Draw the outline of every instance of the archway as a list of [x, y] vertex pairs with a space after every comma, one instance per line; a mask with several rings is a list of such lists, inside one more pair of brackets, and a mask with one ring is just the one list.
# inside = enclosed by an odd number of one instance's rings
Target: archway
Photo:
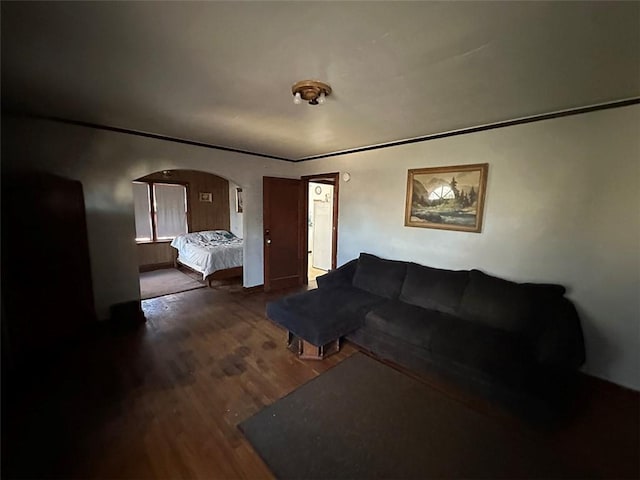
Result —
[[136, 244], [141, 282], [141, 298], [145, 299], [206, 286], [236, 285], [242, 287], [243, 249], [243, 215], [242, 188], [233, 182], [213, 173], [184, 169], [172, 169], [159, 171], [134, 179], [132, 185], [134, 192], [134, 207], [136, 226]]

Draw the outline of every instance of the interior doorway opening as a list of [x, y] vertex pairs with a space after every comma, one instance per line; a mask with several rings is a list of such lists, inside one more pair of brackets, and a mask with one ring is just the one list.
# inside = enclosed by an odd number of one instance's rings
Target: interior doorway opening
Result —
[[184, 169], [174, 169], [155, 172], [136, 179], [132, 183], [134, 197], [135, 239], [137, 249], [141, 299], [147, 299], [204, 287], [242, 287], [243, 265], [243, 218], [242, 189], [231, 181], [211, 173]]
[[305, 231], [306, 243], [306, 254], [304, 260], [305, 283], [312, 283], [318, 277], [336, 268], [337, 231], [338, 213], [338, 173], [330, 173], [303, 177], [306, 202], [307, 227]]

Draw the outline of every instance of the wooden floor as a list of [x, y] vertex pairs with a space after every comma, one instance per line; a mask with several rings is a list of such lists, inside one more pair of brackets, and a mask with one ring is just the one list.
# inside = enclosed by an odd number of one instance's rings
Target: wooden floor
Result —
[[[264, 317], [265, 304], [272, 296], [262, 293], [249, 293], [224, 287], [195, 290], [142, 302], [148, 323], [133, 331], [103, 331], [59, 358], [52, 358], [10, 384], [3, 392], [3, 478], [273, 478], [237, 428], [237, 424], [354, 353], [355, 348], [347, 344], [340, 353], [321, 362], [299, 360], [285, 348], [285, 332]], [[559, 450], [601, 477], [638, 477], [638, 395], [604, 382], [586, 382], [575, 418], [562, 430], [545, 435], [545, 441], [555, 442]], [[451, 401], [467, 402], [473, 409], [482, 404], [437, 381], [433, 385], [451, 395]], [[497, 414], [496, 421], [525, 434], [541, 434]]]

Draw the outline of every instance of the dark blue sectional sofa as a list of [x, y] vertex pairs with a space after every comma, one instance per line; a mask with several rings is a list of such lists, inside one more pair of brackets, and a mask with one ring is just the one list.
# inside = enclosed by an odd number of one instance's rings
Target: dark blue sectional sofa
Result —
[[382, 358], [418, 371], [445, 373], [453, 379], [486, 395], [524, 411], [555, 409], [564, 400], [585, 357], [583, 337], [579, 318], [571, 301], [564, 296], [565, 287], [549, 284], [516, 283], [488, 275], [478, 270], [456, 271], [438, 269], [407, 262], [382, 259], [363, 252], [360, 257], [317, 279], [318, 289], [289, 296], [267, 304], [267, 316], [314, 345], [320, 346], [341, 336]]

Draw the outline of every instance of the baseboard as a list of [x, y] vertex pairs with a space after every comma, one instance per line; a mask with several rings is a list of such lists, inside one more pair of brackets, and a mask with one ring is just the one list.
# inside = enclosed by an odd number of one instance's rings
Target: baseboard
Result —
[[257, 285], [249, 287], [243, 287], [243, 291], [246, 293], [264, 292], [264, 285], [262, 284], [259, 285]]

